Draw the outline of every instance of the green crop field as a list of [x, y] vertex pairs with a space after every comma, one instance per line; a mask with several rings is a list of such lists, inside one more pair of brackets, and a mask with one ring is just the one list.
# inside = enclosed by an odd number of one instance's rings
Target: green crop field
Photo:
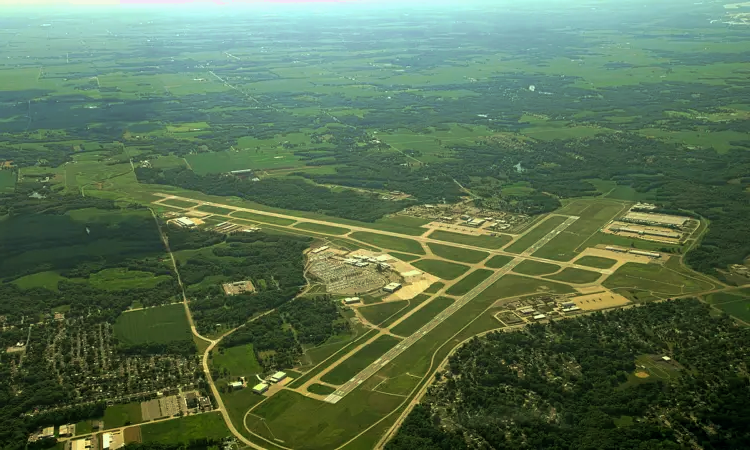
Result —
[[308, 386], [307, 391], [314, 394], [323, 395], [328, 395], [336, 391], [336, 389], [326, 385], [315, 383]]
[[242, 376], [249, 377], [258, 374], [262, 374], [263, 370], [256, 358], [252, 344], [247, 344], [223, 349], [214, 349], [212, 352], [211, 366], [220, 372], [227, 371], [229, 377], [236, 378]]
[[362, 316], [374, 325], [378, 325], [404, 308], [408, 306], [408, 300], [399, 300], [397, 301], [391, 301], [358, 308], [358, 310]]
[[553, 264], [529, 260], [524, 260], [515, 267], [513, 268], [513, 272], [521, 274], [538, 276], [553, 273], [560, 270], [560, 266]]
[[702, 280], [694, 278], [690, 275], [682, 273], [658, 264], [648, 264], [626, 263], [606, 279], [602, 284], [609, 289], [634, 289], [647, 291], [658, 297], [665, 297], [688, 294], [711, 289], [712, 285]]
[[603, 275], [599, 273], [576, 268], [571, 268], [569, 267], [556, 274], [545, 277], [546, 278], [558, 281], [567, 282], [577, 284], [583, 284], [592, 283], [598, 280]]
[[404, 337], [409, 336], [418, 330], [450, 305], [454, 303], [453, 299], [445, 297], [437, 297], [427, 303], [404, 320], [390, 330], [394, 333]]
[[191, 340], [191, 334], [184, 308], [182, 304], [169, 305], [122, 313], [114, 324], [115, 335], [119, 341], [125, 344], [135, 345], [145, 343], [166, 343], [183, 340]]
[[58, 283], [63, 280], [67, 280], [67, 278], [63, 277], [56, 272], [52, 271], [47, 271], [45, 272], [41, 272], [21, 277], [12, 282], [19, 288], [24, 290], [36, 288], [43, 288], [54, 291], [58, 291]]
[[134, 270], [129, 270], [126, 268], [110, 268], [94, 273], [90, 275], [89, 281], [92, 286], [100, 289], [117, 291], [116, 290], [147, 288], [152, 288], [164, 281], [168, 281], [172, 278], [166, 275], [160, 276], [156, 276], [151, 272], [146, 272]]
[[184, 417], [177, 419], [154, 423], [141, 425], [141, 432], [143, 443], [150, 443], [173, 444], [179, 443], [186, 444], [201, 438], [220, 439], [231, 436], [231, 432], [228, 429], [221, 415], [217, 412], [209, 412], [201, 414]]
[[615, 265], [617, 261], [612, 259], [594, 256], [585, 256], [578, 259], [573, 263], [580, 265], [597, 268], [607, 269]]
[[341, 384], [347, 381], [381, 356], [390, 349], [397, 344], [400, 340], [388, 335], [382, 335], [372, 342], [348, 358], [344, 360], [336, 367], [321, 378], [321, 381], [332, 384]]
[[276, 225], [288, 226], [293, 224], [297, 221], [290, 219], [277, 217], [268, 215], [253, 213], [246, 211], [238, 211], [231, 213], [231, 216], [243, 219], [247, 219], [252, 221], [271, 224]]
[[533, 228], [506, 248], [505, 250], [512, 253], [521, 253], [538, 241], [565, 221], [567, 217], [557, 216], [551, 216], [546, 219]]
[[427, 243], [428, 246], [434, 255], [447, 259], [460, 262], [469, 263], [477, 263], [485, 259], [489, 255], [487, 252], [483, 252], [446, 245], [433, 243]]
[[15, 188], [16, 182], [17, 177], [15, 172], [10, 170], [0, 170], [0, 193], [7, 192], [13, 192]]
[[121, 427], [127, 425], [139, 423], [142, 421], [141, 409], [139, 401], [134, 403], [118, 404], [106, 407], [103, 420], [105, 429], [109, 429]]
[[464, 274], [469, 268], [468, 266], [439, 260], [429, 259], [423, 259], [412, 263], [413, 266], [423, 271], [431, 274], [443, 280], [452, 280]]
[[502, 247], [512, 240], [511, 236], [503, 235], [494, 236], [483, 235], [475, 236], [441, 230], [434, 230], [428, 237], [432, 239], [461, 244], [491, 249], [498, 249]]
[[601, 228], [614, 218], [617, 214], [623, 211], [624, 205], [616, 201], [598, 200], [577, 200], [568, 205], [559, 212], [563, 214], [578, 215], [579, 219], [574, 222], [567, 228], [534, 253], [534, 256], [562, 261], [567, 261], [572, 259], [589, 245], [587, 241], [598, 233]]
[[421, 258], [419, 256], [401, 253], [395, 252], [389, 252], [388, 254], [402, 261], [409, 262], [414, 261]]
[[425, 252], [419, 242], [413, 240], [375, 233], [358, 231], [350, 234], [349, 237], [375, 246], [401, 252], [423, 255]]
[[352, 230], [345, 228], [332, 226], [313, 223], [305, 222], [300, 222], [296, 224], [293, 227], [302, 229], [325, 234], [336, 235], [344, 235]]
[[508, 256], [504, 255], [496, 255], [489, 259], [484, 265], [489, 268], [497, 269], [503, 267], [513, 260], [513, 257]]
[[484, 269], [477, 269], [472, 272], [463, 278], [445, 292], [449, 295], [463, 295], [467, 293], [491, 275], [492, 275], [493, 271]]

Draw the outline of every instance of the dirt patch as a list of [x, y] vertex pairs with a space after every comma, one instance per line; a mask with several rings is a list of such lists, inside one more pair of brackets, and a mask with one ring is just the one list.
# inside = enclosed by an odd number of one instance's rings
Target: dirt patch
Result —
[[133, 427], [129, 427], [124, 430], [124, 440], [125, 444], [136, 443], [142, 443], [142, 437], [141, 430], [140, 426], [135, 426]]
[[647, 372], [643, 371], [638, 371], [634, 373], [637, 378], [647, 378], [650, 376]]

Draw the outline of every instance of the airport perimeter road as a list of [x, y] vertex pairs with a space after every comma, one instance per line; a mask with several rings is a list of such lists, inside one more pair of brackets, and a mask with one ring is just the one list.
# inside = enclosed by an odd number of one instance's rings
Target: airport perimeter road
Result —
[[469, 302], [499, 279], [510, 271], [518, 264], [525, 259], [517, 257], [451, 305], [417, 331], [405, 339], [340, 387], [333, 393], [326, 397], [325, 401], [329, 403], [336, 403], [383, 367], [394, 359], [429, 332], [448, 318], [454, 313]]

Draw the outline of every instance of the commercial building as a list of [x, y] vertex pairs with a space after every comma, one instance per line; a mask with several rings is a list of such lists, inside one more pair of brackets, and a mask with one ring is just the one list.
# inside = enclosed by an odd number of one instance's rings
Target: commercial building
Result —
[[662, 237], [674, 239], [679, 239], [682, 234], [675, 232], [650, 229], [638, 229], [627, 227], [619, 226], [614, 226], [610, 229], [615, 232], [631, 233], [636, 234], [643, 236], [649, 236]]
[[174, 220], [174, 223], [181, 227], [186, 228], [192, 228], [196, 227], [196, 223], [192, 220], [186, 217], [181, 217]]
[[520, 313], [524, 315], [529, 315], [534, 313], [535, 311], [534, 309], [530, 307], [526, 307], [519, 310]]
[[259, 383], [252, 388], [253, 392], [257, 394], [261, 394], [265, 393], [268, 389], [269, 388], [269, 384], [265, 383]]
[[392, 293], [397, 291], [397, 290], [401, 289], [402, 285], [399, 283], [393, 282], [388, 284], [382, 289], [386, 292]]
[[270, 376], [270, 382], [277, 383], [283, 380], [287, 377], [287, 373], [279, 371]]
[[629, 253], [642, 256], [646, 256], [652, 258], [660, 258], [661, 254], [653, 252], [644, 251], [636, 250], [630, 250]]
[[343, 299], [343, 303], [347, 305], [360, 303], [361, 301], [362, 300], [358, 297], [348, 297], [350, 298], [345, 298]]
[[229, 387], [234, 390], [241, 389], [243, 388], [243, 383], [239, 381], [229, 382], [228, 385]]
[[640, 212], [630, 212], [622, 218], [623, 221], [646, 224], [653, 224], [664, 225], [674, 227], [683, 227], [690, 219], [689, 217], [650, 213]]
[[580, 310], [580, 308], [579, 307], [574, 305], [574, 306], [563, 307], [562, 311], [565, 312], [571, 312]]
[[40, 438], [44, 439], [45, 438], [50, 438], [55, 436], [55, 428], [56, 427], [52, 426], [51, 427], [47, 427], [43, 428], [41, 433], [40, 434]]

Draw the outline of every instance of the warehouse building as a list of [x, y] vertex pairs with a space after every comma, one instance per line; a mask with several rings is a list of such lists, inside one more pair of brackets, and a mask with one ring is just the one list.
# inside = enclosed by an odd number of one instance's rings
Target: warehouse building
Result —
[[664, 225], [674, 227], [683, 227], [690, 219], [688, 217], [639, 212], [630, 212], [621, 219], [629, 222], [656, 225]]
[[350, 298], [345, 298], [343, 299], [343, 303], [347, 305], [360, 303], [361, 301], [360, 297], [348, 297]]
[[174, 220], [174, 223], [179, 226], [183, 228], [194, 228], [196, 227], [196, 223], [192, 220], [186, 217], [181, 217]]
[[252, 391], [257, 394], [261, 394], [265, 393], [268, 389], [269, 388], [269, 384], [265, 383], [259, 383], [252, 388]]
[[623, 248], [610, 246], [606, 246], [605, 249], [609, 251], [626, 253], [628, 250]]
[[286, 379], [287, 375], [285, 372], [277, 371], [277, 372], [270, 376], [270, 382], [277, 383], [285, 379]]
[[386, 292], [391, 293], [395, 292], [400, 289], [401, 289], [402, 285], [399, 283], [393, 282], [388, 284], [382, 289]]
[[233, 390], [238, 390], [243, 388], [243, 383], [240, 381], [236, 381], [228, 383], [229, 388]]
[[629, 253], [637, 255], [644, 256], [652, 258], [660, 258], [661, 254], [653, 252], [644, 251], [636, 250], [630, 250]]
[[541, 313], [533, 316], [533, 319], [536, 320], [541, 320], [546, 319], [546, 315]]

